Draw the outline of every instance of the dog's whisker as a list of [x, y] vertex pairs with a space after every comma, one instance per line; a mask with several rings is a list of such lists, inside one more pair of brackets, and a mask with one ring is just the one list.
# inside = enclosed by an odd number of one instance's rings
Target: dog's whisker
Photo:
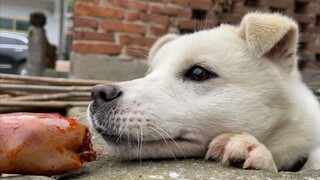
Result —
[[184, 152], [178, 144], [172, 137], [171, 135], [170, 135], [164, 130], [158, 126], [152, 123], [151, 124], [153, 125], [168, 136], [173, 142], [177, 147], [182, 154], [185, 159], [186, 157]]
[[77, 119], [81, 119], [86, 117], [88, 115], [85, 113], [83, 113], [78, 116], [76, 116]]
[[168, 143], [166, 139], [160, 132], [155, 129], [151, 127], [148, 127], [160, 135], [164, 141], [172, 155], [175, 160], [176, 160], [175, 154], [174, 153]]
[[193, 24], [193, 32], [196, 32], [196, 21], [194, 19]]
[[143, 56], [144, 58], [148, 58], [148, 53], [145, 53], [135, 49], [130, 48], [130, 49], [127, 50], [138, 54]]
[[[102, 118], [96, 115], [93, 116], [95, 117], [94, 120], [95, 118], [97, 122], [95, 123], [100, 125], [98, 126], [100, 127], [104, 127], [104, 121], [101, 122], [101, 119], [104, 120], [102, 119], [106, 120], [107, 119], [106, 112], [105, 111], [101, 111], [103, 112], [101, 116], [102, 116]], [[100, 122], [102, 123], [99, 123]]]
[[118, 142], [119, 140], [122, 136], [126, 129], [128, 124], [130, 123], [128, 122], [127, 121], [123, 129], [120, 133], [118, 139], [115, 141]]
[[[127, 132], [127, 140], [128, 148], [130, 151], [131, 147], [130, 140], [130, 134], [128, 130]], [[132, 152], [128, 151], [128, 156], [130, 161], [131, 159], [131, 153]]]
[[103, 104], [102, 104], [98, 106], [95, 111], [97, 111], [95, 112], [99, 111], [103, 110], [104, 107]]
[[95, 121], [97, 120], [93, 120], [92, 123], [94, 127], [100, 127], [101, 129], [100, 125]]
[[[103, 122], [101, 123], [103, 127], [105, 127], [107, 123], [107, 128], [109, 124], [110, 124], [108, 116], [109, 113], [106, 113], [105, 111], [103, 112], [105, 117]], [[109, 123], [108, 124], [108, 122], [109, 122]]]
[[202, 15], [205, 16], [200, 19], [204, 19], [204, 28], [203, 26], [202, 30], [208, 29], [207, 25], [208, 23], [208, 18], [206, 18], [206, 15], [201, 13], [201, 17]]
[[138, 123], [140, 127], [140, 137], [141, 135], [140, 142], [141, 140], [139, 152], [140, 162], [141, 164], [141, 159], [142, 155], [141, 157], [143, 142], [143, 129], [141, 125], [141, 123]]
[[[122, 120], [121, 115], [120, 117], [121, 111], [117, 111], [119, 112], [115, 115], [114, 120], [115, 121], [117, 121], [118, 119], [118, 118]], [[117, 128], [116, 129], [116, 134], [119, 132], [121, 131]], [[114, 122], [114, 124], [115, 123], [117, 122]]]
[[164, 120], [158, 119], [155, 121], [163, 122], [169, 125], [182, 125], [197, 129], [201, 130], [205, 130], [206, 129], [200, 126], [200, 125], [198, 126], [196, 125], [183, 122], [171, 122]]
[[110, 110], [106, 116], [106, 119], [108, 119], [107, 126], [107, 128], [110, 128], [111, 125], [110, 118], [111, 120], [110, 116], [114, 117], [114, 111], [115, 110], [111, 109]]
[[[137, 140], [136, 140], [138, 148], [137, 147], [138, 151], [140, 147], [139, 135], [139, 132], [137, 128], [136, 130], [136, 135], [135, 135]], [[136, 153], [139, 154], [139, 152]]]
[[92, 121], [94, 127], [96, 127], [100, 129], [105, 129], [102, 123], [101, 125], [99, 122], [96, 121], [98, 121], [97, 118], [98, 117], [93, 117], [95, 120]]
[[[136, 43], [132, 40], [130, 39], [125, 40], [129, 43], [127, 44], [130, 45], [134, 47], [136, 47], [140, 46], [140, 45]], [[131, 48], [130, 46], [129, 48]]]

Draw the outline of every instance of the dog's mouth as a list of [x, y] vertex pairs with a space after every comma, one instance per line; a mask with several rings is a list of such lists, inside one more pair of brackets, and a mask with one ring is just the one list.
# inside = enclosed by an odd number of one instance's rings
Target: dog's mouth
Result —
[[147, 159], [172, 158], [176, 159], [176, 158], [199, 157], [203, 157], [205, 153], [207, 145], [203, 139], [197, 139], [187, 138], [183, 136], [179, 136], [171, 138], [167, 138], [163, 137], [159, 138], [144, 140], [140, 137], [121, 136], [112, 134], [105, 134], [101, 133], [102, 136], [106, 143], [106, 147], [108, 150], [109, 154], [118, 157], [122, 159], [128, 159], [132, 160], [137, 159]]
[[91, 120], [96, 122], [93, 126], [96, 130], [103, 138], [109, 145], [116, 146], [126, 145], [130, 144], [130, 146], [147, 145], [159, 144], [164, 143], [166, 144], [171, 143], [178, 144], [183, 143], [196, 144], [200, 144], [200, 142], [196, 139], [194, 139], [187, 137], [189, 132], [185, 131], [181, 131], [180, 135], [171, 136], [166, 132], [163, 131], [165, 130], [161, 130], [161, 132], [158, 132], [159, 136], [155, 137], [151, 138], [153, 139], [148, 138], [144, 138], [139, 134], [142, 132], [138, 132], [140, 133], [134, 135], [130, 135], [124, 132], [124, 129], [122, 132], [119, 130], [113, 130], [112, 127], [103, 127], [103, 125], [98, 120], [93, 117], [94, 111], [90, 110], [88, 114]]
[[199, 141], [198, 141], [194, 139], [187, 138], [181, 135], [181, 136], [174, 137], [170, 138], [166, 138], [162, 137], [161, 139], [147, 140], [143, 140], [143, 138], [139, 137], [139, 138], [127, 136], [128, 135], [118, 135], [112, 134], [100, 133], [105, 141], [110, 144], [115, 145], [113, 146], [118, 146], [130, 144], [131, 146], [140, 145], [148, 145], [159, 144], [166, 143], [164, 144], [173, 143], [178, 144], [182, 143], [199, 144]]
[[[105, 141], [109, 154], [125, 159], [171, 158], [196, 157], [204, 154], [208, 143], [206, 136], [202, 133], [193, 128], [184, 127], [182, 123], [181, 126], [174, 131], [168, 131], [169, 127], [160, 127], [157, 125], [156, 116], [152, 118], [142, 120], [134, 117], [132, 123], [130, 118], [124, 116], [120, 117], [119, 115], [115, 116], [106, 116], [105, 113], [89, 111], [88, 115], [92, 125]], [[137, 115], [141, 118], [143, 114]]]

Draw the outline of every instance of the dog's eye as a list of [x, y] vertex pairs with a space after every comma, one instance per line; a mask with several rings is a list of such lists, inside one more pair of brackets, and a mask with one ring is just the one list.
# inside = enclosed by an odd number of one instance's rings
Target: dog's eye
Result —
[[209, 72], [209, 71], [202, 67], [198, 66], [194, 66], [190, 69], [189, 69], [185, 76], [186, 78], [196, 81], [202, 81], [212, 78], [217, 77], [217, 74]]

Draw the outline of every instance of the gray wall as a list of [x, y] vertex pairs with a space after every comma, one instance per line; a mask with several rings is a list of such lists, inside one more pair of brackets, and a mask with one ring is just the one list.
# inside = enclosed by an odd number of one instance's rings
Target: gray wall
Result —
[[71, 53], [71, 71], [70, 78], [93, 79], [105, 80], [116, 81], [122, 81], [135, 79], [140, 78], [144, 76], [148, 68], [148, 64], [146, 60], [136, 59], [126, 59], [115, 57], [111, 57], [107, 55], [89, 54], [83, 54]]

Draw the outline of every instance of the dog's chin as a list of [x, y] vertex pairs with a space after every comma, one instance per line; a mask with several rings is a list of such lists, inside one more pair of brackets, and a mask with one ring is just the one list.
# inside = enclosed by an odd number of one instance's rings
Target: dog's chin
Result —
[[207, 148], [207, 144], [205, 141], [190, 139], [180, 136], [175, 138], [150, 140], [146, 141], [139, 139], [132, 139], [125, 137], [127, 136], [122, 137], [111, 135], [107, 135], [101, 134], [106, 143], [106, 147], [109, 154], [125, 160], [144, 159], [176, 158], [197, 157], [204, 157], [205, 152]]

